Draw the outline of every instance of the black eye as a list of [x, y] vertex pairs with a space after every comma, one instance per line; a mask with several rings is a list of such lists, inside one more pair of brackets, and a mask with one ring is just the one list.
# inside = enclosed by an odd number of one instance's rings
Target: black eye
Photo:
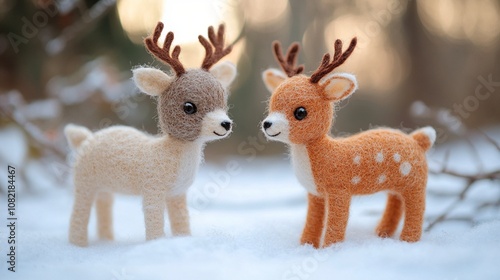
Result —
[[185, 102], [187, 103], [184, 103], [183, 109], [186, 114], [193, 114], [197, 112], [197, 108], [196, 105], [190, 102]]
[[305, 108], [301, 107], [298, 107], [296, 110], [295, 108], [294, 115], [297, 120], [302, 120], [307, 116], [307, 112]]

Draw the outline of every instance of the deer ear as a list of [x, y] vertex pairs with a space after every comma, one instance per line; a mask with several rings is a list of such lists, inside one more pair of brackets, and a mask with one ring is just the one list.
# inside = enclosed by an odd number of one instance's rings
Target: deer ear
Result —
[[149, 95], [154, 96], [158, 96], [162, 94], [170, 85], [174, 78], [169, 76], [164, 72], [158, 69], [152, 68], [145, 68], [141, 67], [132, 70], [133, 74], [133, 78], [134, 82], [139, 89], [143, 92]]
[[276, 69], [272, 68], [265, 70], [262, 75], [263, 80], [268, 90], [272, 93], [273, 93], [276, 88], [287, 78], [282, 72]]
[[232, 63], [228, 61], [224, 61], [224, 62], [218, 64], [212, 67], [209, 71], [211, 74], [215, 76], [217, 80], [221, 83], [224, 88], [228, 88], [230, 85], [234, 80], [236, 76], [237, 72], [236, 66]]
[[325, 96], [328, 100], [333, 101], [339, 101], [344, 99], [348, 97], [357, 90], [357, 82], [355, 76], [351, 74], [343, 73], [336, 73], [327, 76], [320, 80], [319, 84], [325, 88]]

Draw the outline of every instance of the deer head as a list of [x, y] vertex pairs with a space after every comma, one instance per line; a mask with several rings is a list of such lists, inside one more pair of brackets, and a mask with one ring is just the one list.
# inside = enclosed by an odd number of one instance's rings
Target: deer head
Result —
[[330, 54], [325, 54], [320, 65], [314, 73], [309, 77], [299, 74], [304, 70], [303, 66], [295, 66], [299, 49], [299, 45], [295, 43], [290, 46], [284, 58], [282, 54], [280, 43], [276, 41], [273, 43], [275, 56], [281, 67], [283, 72], [276, 69], [269, 69], [263, 72], [263, 79], [266, 86], [272, 94], [269, 105], [269, 115], [263, 122], [263, 131], [269, 139], [288, 143], [303, 144], [323, 136], [328, 133], [331, 127], [333, 118], [333, 104], [350, 96], [358, 88], [355, 76], [345, 73], [330, 73], [350, 56], [356, 45], [357, 39], [353, 38], [347, 50], [342, 53], [342, 40], [336, 40], [334, 57], [330, 60]]
[[133, 79], [138, 88], [145, 93], [158, 98], [158, 108], [159, 125], [162, 132], [183, 141], [192, 141], [200, 139], [204, 141], [214, 140], [226, 137], [231, 131], [232, 122], [227, 115], [227, 98], [229, 93], [227, 89], [236, 76], [236, 68], [231, 62], [224, 62], [214, 66], [221, 58], [231, 52], [232, 46], [224, 47], [224, 25], [220, 25], [216, 34], [213, 27], [209, 27], [208, 31], [209, 41], [200, 35], [199, 40], [205, 49], [206, 54], [201, 67], [193, 69], [185, 69], [179, 59], [181, 50], [180, 46], [176, 46], [170, 54], [170, 48], [175, 35], [170, 31], [166, 37], [162, 48], [157, 44], [164, 26], [160, 21], [156, 27], [152, 36], [145, 39], [145, 44], [149, 52], [158, 59], [171, 67], [174, 73], [168, 74], [156, 68], [139, 67], [133, 70]]

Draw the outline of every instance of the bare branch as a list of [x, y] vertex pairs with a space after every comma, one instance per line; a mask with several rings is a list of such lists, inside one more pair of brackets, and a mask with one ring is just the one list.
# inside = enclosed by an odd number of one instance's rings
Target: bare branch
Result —
[[82, 8], [82, 4], [77, 4], [80, 8], [81, 12], [85, 12], [80, 20], [64, 29], [61, 35], [48, 41], [45, 46], [45, 50], [48, 54], [52, 55], [56, 55], [60, 53], [66, 49], [70, 43], [72, 41], [79, 37], [83, 36], [87, 32], [91, 30], [91, 28], [95, 27], [94, 23], [100, 19], [115, 7], [116, 0], [100, 0], [91, 7], [90, 9]]
[[425, 230], [425, 231], [429, 231], [437, 224], [446, 220], [449, 214], [462, 202], [465, 197], [466, 194], [470, 188], [473, 184], [473, 181], [469, 181], [468, 183], [463, 190], [459, 193], [458, 198], [443, 211], [435, 220], [431, 222]]
[[[44, 133], [36, 126], [32, 123], [27, 120], [22, 114], [15, 113], [16, 109], [16, 104], [8, 104], [14, 106], [14, 108], [10, 108], [3, 102], [0, 106], [0, 112], [6, 117], [10, 120], [18, 125], [26, 134], [31, 139], [33, 143], [41, 148], [50, 152], [60, 158], [64, 160], [66, 157], [66, 152], [58, 146], [51, 141], [45, 137]], [[24, 100], [20, 93], [16, 92], [12, 92], [8, 94], [10, 94], [13, 99], [19, 100], [20, 104], [24, 104]]]
[[500, 151], [500, 144], [498, 143], [492, 138], [487, 134], [481, 130], [478, 129], [477, 131], [490, 143], [495, 147], [496, 147], [497, 150]]
[[494, 170], [489, 172], [474, 174], [467, 174], [447, 169], [443, 169], [445, 170], [434, 171], [436, 170], [429, 170], [429, 173], [438, 175], [441, 174], [445, 174], [456, 177], [464, 179], [476, 181], [481, 180], [495, 180], [500, 179], [500, 170]]
[[479, 170], [481, 173], [484, 169], [484, 167], [480, 156], [478, 151], [476, 147], [472, 141], [469, 137], [465, 137], [466, 140], [469, 145], [475, 160], [479, 168]]

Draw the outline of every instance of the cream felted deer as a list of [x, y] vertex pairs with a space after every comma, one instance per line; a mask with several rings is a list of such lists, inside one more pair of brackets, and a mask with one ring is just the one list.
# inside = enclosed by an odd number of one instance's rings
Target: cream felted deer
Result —
[[115, 126], [93, 133], [86, 128], [73, 125], [66, 126], [65, 133], [70, 144], [77, 154], [74, 170], [75, 200], [70, 224], [69, 239], [71, 243], [81, 246], [88, 245], [87, 230], [92, 203], [96, 201], [99, 238], [113, 239], [112, 222], [112, 193], [117, 192], [142, 196], [147, 241], [164, 236], [164, 212], [167, 207], [173, 235], [190, 235], [189, 218], [186, 202], [186, 191], [193, 181], [202, 158], [202, 152], [205, 142], [225, 138], [230, 134], [232, 124], [227, 115], [227, 88], [236, 76], [236, 67], [229, 62], [213, 65], [231, 51], [231, 46], [224, 48], [224, 25], [219, 26], [217, 35], [212, 27], [208, 28], [209, 41], [200, 35], [199, 40], [206, 50], [206, 55], [200, 69], [185, 69], [179, 59], [180, 47], [176, 46], [170, 55], [170, 47], [174, 36], [171, 31], [167, 34], [163, 47], [158, 47], [158, 40], [163, 29], [163, 23], [159, 22], [152, 37], [145, 40], [146, 48], [161, 61], [171, 66], [176, 75], [170, 75], [158, 69], [140, 67], [133, 70], [133, 80], [141, 91], [158, 98], [158, 110], [159, 124], [162, 134], [158, 136], [151, 136], [130, 127], [122, 126]]
[[335, 43], [335, 54], [330, 62], [330, 54], [325, 54], [320, 66], [310, 77], [299, 75], [303, 70], [303, 66], [295, 66], [300, 45], [295, 43], [289, 49], [285, 58], [283, 57], [280, 44], [275, 41], [274, 48], [276, 57], [286, 75], [279, 70], [269, 69], [263, 73], [263, 79], [267, 87], [272, 93], [269, 105], [269, 115], [263, 122], [263, 130], [267, 138], [289, 144], [294, 171], [299, 181], [308, 191], [308, 210], [305, 227], [301, 239], [301, 244], [311, 244], [315, 247], [327, 246], [343, 240], [348, 220], [350, 202], [353, 195], [371, 194], [383, 190], [389, 191], [386, 210], [376, 230], [378, 235], [382, 237], [393, 236], [404, 212], [404, 225], [400, 239], [411, 242], [418, 241], [421, 237], [425, 203], [425, 196], [427, 177], [426, 151], [431, 147], [436, 137], [435, 130], [430, 127], [419, 129], [408, 135], [398, 130], [388, 129], [374, 129], [344, 138], [334, 138], [328, 135], [332, 122], [334, 110], [334, 103], [349, 97], [357, 88], [356, 78], [351, 74], [331, 72], [348, 58], [355, 47], [357, 41], [355, 37], [346, 51], [342, 54], [342, 43], [339, 39]]

